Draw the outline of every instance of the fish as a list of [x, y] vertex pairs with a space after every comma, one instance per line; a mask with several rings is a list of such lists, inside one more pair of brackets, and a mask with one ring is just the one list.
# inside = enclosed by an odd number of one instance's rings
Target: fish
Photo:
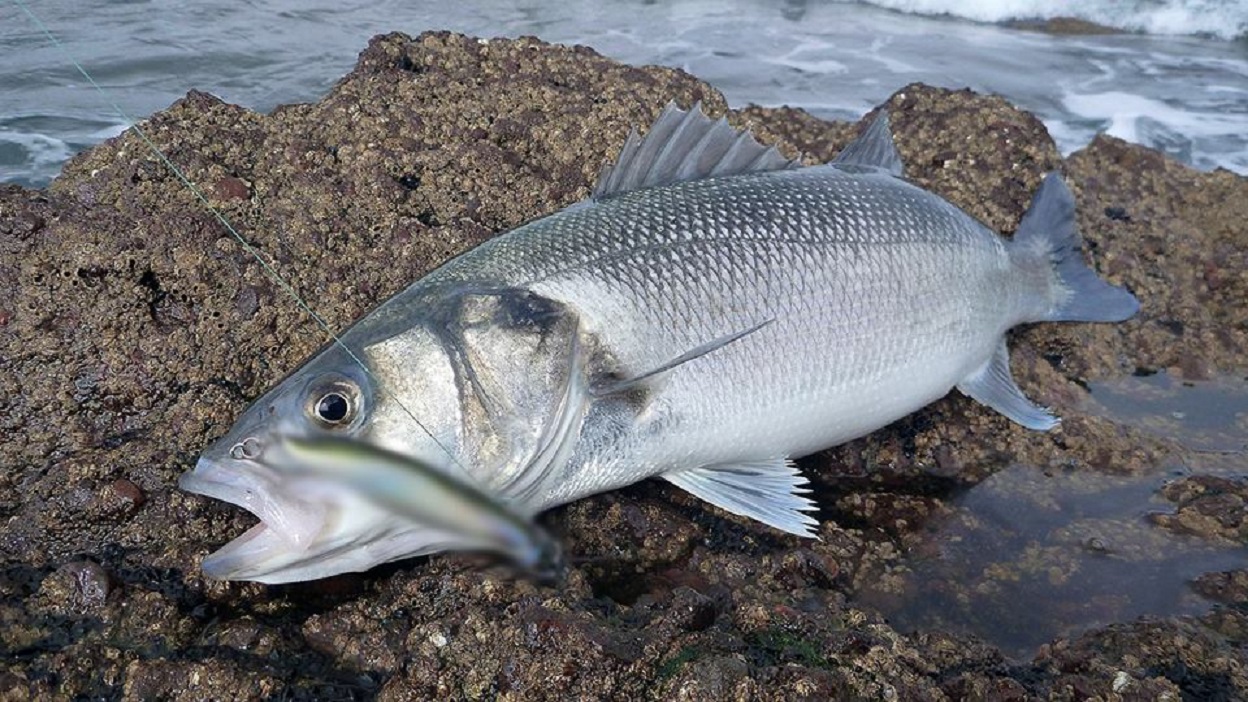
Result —
[[1140, 304], [1130, 292], [1104, 281], [1083, 261], [1073, 196], [1057, 172], [1046, 175], [1012, 238], [1007, 239], [939, 196], [907, 181], [885, 111], [830, 162], [806, 167], [725, 121], [670, 103], [642, 137], [635, 128], [586, 200], [502, 234], [445, 263], [374, 309], [255, 401], [179, 480], [181, 489], [241, 506], [259, 518], [259, 524], [202, 560], [208, 578], [278, 583], [314, 579], [451, 548], [442, 532], [364, 498], [311, 499], [283, 488], [283, 476], [257, 460], [278, 437], [345, 437], [407, 457], [466, 482], [527, 518], [549, 508], [651, 478], [660, 478], [720, 508], [799, 537], [818, 538], [809, 484], [794, 459], [868, 434], [947, 395], [953, 388], [1027, 428], [1046, 432], [1059, 420], [1027, 398], [1012, 378], [1005, 333], [1019, 324], [1059, 321], [1118, 322], [1134, 316]]
[[511, 562], [539, 580], [557, 582], [565, 569], [559, 544], [531, 518], [518, 513], [471, 484], [408, 457], [359, 440], [333, 434], [302, 437], [281, 436], [267, 448], [259, 461], [284, 479], [283, 492], [303, 492], [303, 499], [337, 500], [348, 490], [370, 501], [374, 508], [397, 513], [428, 529], [442, 531], [447, 549], [491, 552], [507, 557]]

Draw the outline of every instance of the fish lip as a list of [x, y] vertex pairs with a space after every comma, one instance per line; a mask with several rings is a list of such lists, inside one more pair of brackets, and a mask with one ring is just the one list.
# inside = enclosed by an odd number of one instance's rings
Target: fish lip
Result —
[[178, 480], [178, 487], [183, 491], [216, 499], [246, 508], [253, 492], [272, 487], [274, 481], [261, 478], [261, 472], [233, 469], [227, 465], [207, 457], [201, 457], [193, 469], [182, 474]]
[[334, 504], [324, 501], [309, 499], [307, 495], [291, 489], [279, 473], [257, 462], [245, 459], [220, 460], [207, 454], [198, 460], [194, 468], [178, 477], [178, 487], [184, 491], [216, 499], [241, 507], [258, 518], [260, 522], [207, 557], [201, 567], [207, 576], [219, 579], [255, 578], [271, 568], [308, 553], [333, 517]]
[[266, 569], [262, 566], [279, 555], [284, 542], [272, 540], [272, 533], [264, 523], [260, 522], [205, 557], [201, 564], [201, 570], [206, 577], [218, 580], [244, 579], [250, 574], [262, 574]]

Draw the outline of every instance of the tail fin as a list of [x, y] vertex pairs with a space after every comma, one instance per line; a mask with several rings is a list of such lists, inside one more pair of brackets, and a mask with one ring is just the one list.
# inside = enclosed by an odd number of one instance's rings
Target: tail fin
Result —
[[1075, 201], [1059, 174], [1051, 172], [1045, 178], [1014, 236], [1011, 246], [1011, 255], [1029, 259], [1037, 257], [1048, 261], [1055, 278], [1049, 309], [1043, 321], [1060, 321], [1117, 322], [1132, 317], [1139, 309], [1139, 302], [1130, 292], [1101, 280], [1082, 260], [1081, 242], [1075, 227]]

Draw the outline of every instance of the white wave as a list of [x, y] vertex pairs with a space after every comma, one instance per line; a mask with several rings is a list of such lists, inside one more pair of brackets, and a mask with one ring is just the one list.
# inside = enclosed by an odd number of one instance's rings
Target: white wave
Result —
[[1013, 20], [1027, 20], [1071, 17], [1126, 31], [1168, 35], [1207, 35], [1229, 40], [1248, 37], [1248, 3], [1243, 0], [841, 0], [845, 2], [856, 2], [907, 13], [932, 16], [946, 15], [981, 22], [998, 23]]
[[[1159, 100], [1119, 91], [1081, 94], [1067, 93], [1060, 99], [1064, 108], [1085, 123], [1092, 122], [1093, 131], [1102, 131], [1112, 136], [1160, 150], [1174, 157], [1203, 168], [1222, 167], [1242, 173], [1248, 165], [1248, 152], [1243, 137], [1243, 128], [1248, 119], [1242, 114], [1194, 110], [1190, 105], [1175, 107]], [[1089, 135], [1070, 124], [1046, 122], [1058, 143], [1085, 141]]]
[[87, 135], [92, 141], [101, 141], [115, 137], [120, 135], [132, 126], [130, 123], [116, 122], [92, 132]]
[[770, 64], [808, 73], [823, 74], [841, 74], [849, 72], [849, 68], [843, 61], [827, 58], [820, 58], [819, 54], [827, 54], [827, 46], [823, 43], [806, 42], [796, 45], [782, 55], [775, 57], [762, 57], [763, 62]]
[[74, 154], [74, 149], [64, 140], [43, 134], [23, 132], [0, 128], [0, 182], [18, 182], [33, 184], [45, 182], [58, 172], [60, 165]]
[[1144, 118], [1163, 124], [1175, 131], [1195, 136], [1214, 136], [1228, 133], [1243, 127], [1246, 119], [1241, 115], [1218, 115], [1197, 113], [1189, 109], [1174, 108], [1161, 101], [1123, 92], [1111, 91], [1097, 94], [1070, 94], [1063, 96], [1062, 101], [1066, 109], [1080, 116], [1107, 122], [1107, 134], [1130, 141], [1140, 142], [1139, 121]]

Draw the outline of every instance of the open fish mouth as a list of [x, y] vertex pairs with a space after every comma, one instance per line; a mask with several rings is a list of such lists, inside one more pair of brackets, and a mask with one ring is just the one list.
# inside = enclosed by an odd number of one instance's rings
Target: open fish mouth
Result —
[[342, 483], [285, 474], [253, 459], [205, 457], [178, 479], [181, 490], [235, 504], [256, 516], [261, 521], [205, 558], [200, 568], [207, 577], [220, 580], [248, 580], [271, 584], [311, 580], [345, 572], [360, 572], [389, 561], [445, 550], [460, 542], [453, 534], [411, 522], [379, 507]]
[[323, 534], [335, 507], [329, 502], [315, 499], [316, 495], [293, 489], [291, 484], [269, 468], [253, 461], [233, 459], [225, 463], [202, 457], [193, 470], [179, 477], [179, 487], [185, 491], [217, 499], [239, 506], [256, 516], [260, 522], [206, 558], [202, 566], [204, 573], [212, 578], [229, 579], [253, 577], [307, 555]]

